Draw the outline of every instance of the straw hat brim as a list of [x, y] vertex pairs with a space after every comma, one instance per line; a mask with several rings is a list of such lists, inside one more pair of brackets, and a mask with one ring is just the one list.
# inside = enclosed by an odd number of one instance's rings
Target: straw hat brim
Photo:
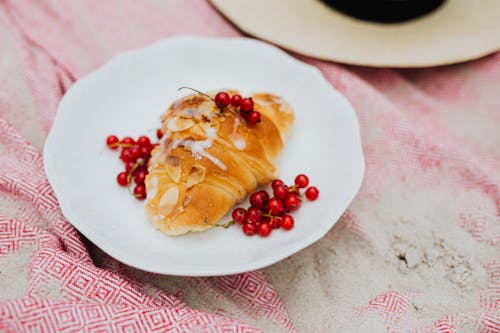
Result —
[[500, 49], [500, 0], [448, 0], [436, 10], [427, 15], [406, 22], [388, 24], [376, 23], [355, 19], [334, 10], [317, 0], [211, 0], [214, 6], [238, 27], [249, 34], [295, 52], [316, 58], [350, 64], [383, 67], [423, 67], [456, 63], [481, 57], [494, 52]]

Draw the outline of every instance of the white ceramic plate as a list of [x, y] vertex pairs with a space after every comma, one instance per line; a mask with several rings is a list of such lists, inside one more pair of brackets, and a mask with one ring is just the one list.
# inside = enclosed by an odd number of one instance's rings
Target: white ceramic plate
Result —
[[[67, 219], [84, 235], [111, 256], [131, 266], [148, 271], [175, 275], [208, 276], [230, 274], [253, 270], [272, 264], [293, 254], [320, 239], [334, 224], [348, 206], [359, 189], [364, 172], [364, 164], [357, 118], [350, 103], [326, 81], [317, 69], [296, 60], [277, 48], [256, 40], [239, 38], [232, 39], [186, 36], [166, 39], [145, 48], [119, 54], [98, 70], [75, 83], [61, 101], [55, 121], [44, 147], [44, 162], [47, 175]], [[116, 184], [116, 174], [122, 171], [123, 166], [116, 153], [105, 149], [105, 137], [110, 134], [137, 136], [148, 132], [153, 139], [161, 115], [171, 102], [187, 94], [176, 89], [181, 86], [190, 86], [202, 90], [217, 90], [225, 88], [237, 88], [244, 92], [270, 92], [280, 95], [290, 103], [296, 112], [296, 123], [278, 163], [281, 177], [287, 183], [291, 183], [295, 175], [303, 172], [310, 176], [310, 182], [320, 188], [320, 196], [317, 201], [305, 203], [295, 215], [295, 228], [288, 232], [277, 230], [268, 238], [246, 237], [237, 226], [228, 229], [214, 228], [205, 232], [169, 238], [158, 231], [147, 221], [142, 202], [135, 200], [127, 191]]]

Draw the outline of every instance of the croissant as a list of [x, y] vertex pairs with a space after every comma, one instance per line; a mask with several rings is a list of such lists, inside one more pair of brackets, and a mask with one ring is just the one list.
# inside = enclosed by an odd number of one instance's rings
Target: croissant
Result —
[[[229, 106], [221, 109], [208, 95], [192, 94], [174, 102], [162, 117], [162, 131], [164, 135], [159, 144], [152, 152], [145, 183], [147, 194], [145, 207], [148, 218], [154, 226], [166, 235], [178, 235], [193, 231], [203, 231], [213, 226], [237, 203], [244, 199], [247, 194], [276, 177], [277, 169], [273, 162], [281, 152], [294, 121], [294, 115], [290, 106], [278, 96], [265, 93], [252, 95], [255, 110], [261, 112], [261, 122], [254, 125], [248, 124], [235, 107]], [[230, 90], [231, 95], [239, 92]]]

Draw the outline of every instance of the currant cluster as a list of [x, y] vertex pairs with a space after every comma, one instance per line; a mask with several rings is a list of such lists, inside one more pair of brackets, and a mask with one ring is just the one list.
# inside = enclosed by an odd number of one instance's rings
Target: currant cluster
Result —
[[136, 183], [131, 193], [139, 200], [142, 200], [146, 198], [145, 179], [148, 173], [148, 163], [151, 156], [151, 152], [157, 144], [151, 143], [151, 140], [146, 136], [141, 136], [136, 140], [130, 137], [126, 137], [121, 140], [116, 135], [109, 135], [106, 140], [107, 147], [113, 150], [120, 150], [120, 158], [125, 167], [125, 171], [119, 173], [116, 178], [119, 185], [126, 186], [130, 189], [133, 183]]
[[[294, 185], [290, 186], [286, 186], [282, 180], [277, 179], [272, 182], [272, 187], [273, 197], [271, 198], [267, 191], [262, 190], [252, 193], [250, 197], [250, 202], [251, 206], [247, 209], [241, 208], [237, 208], [232, 211], [232, 215], [233, 221], [241, 225], [244, 233], [249, 236], [258, 234], [263, 237], [269, 236], [273, 229], [281, 228], [288, 231], [294, 227], [294, 217], [288, 213], [292, 213], [300, 208], [302, 201], [301, 197], [305, 196], [308, 200], [313, 201], [317, 199], [319, 195], [319, 190], [314, 186], [306, 187], [310, 184], [307, 176], [303, 174], [299, 174], [295, 179]], [[301, 189], [307, 189], [301, 193]]]
[[244, 98], [238, 94], [231, 96], [226, 92], [218, 92], [215, 96], [214, 100], [217, 105], [223, 108], [227, 107], [230, 105], [234, 107], [239, 109], [240, 114], [251, 124], [258, 124], [261, 120], [261, 116], [260, 112], [254, 110], [254, 103], [251, 97]]

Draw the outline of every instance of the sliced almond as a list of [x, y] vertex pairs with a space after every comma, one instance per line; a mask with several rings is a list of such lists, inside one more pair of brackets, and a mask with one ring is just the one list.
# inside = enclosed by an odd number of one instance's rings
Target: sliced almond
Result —
[[194, 125], [194, 121], [191, 119], [186, 118], [177, 116], [172, 118], [167, 121], [167, 129], [171, 131], [172, 132], [177, 132], [186, 130], [190, 128]]
[[198, 112], [201, 116], [210, 117], [216, 107], [210, 100], [209, 102], [205, 102], [200, 104], [197, 109]]
[[192, 200], [192, 196], [191, 195], [187, 195], [184, 200], [182, 204], [183, 207], [187, 207], [191, 201]]
[[191, 169], [187, 177], [186, 182], [186, 186], [189, 188], [204, 181], [206, 172], [206, 168], [199, 164], [195, 164]]
[[196, 136], [202, 137], [206, 136], [206, 132], [201, 125], [203, 123], [199, 123], [191, 129], [190, 133]]
[[168, 175], [171, 179], [173, 181], [176, 183], [179, 183], [181, 176], [181, 167], [179, 158], [175, 156], [166, 156], [165, 163], [165, 169]]
[[171, 220], [173, 220], [183, 213], [184, 212], [184, 208], [181, 206], [179, 206], [170, 217]]
[[163, 195], [158, 205], [158, 214], [162, 216], [168, 216], [173, 210], [177, 205], [177, 204], [179, 197], [179, 188], [176, 186], [172, 186], [174, 187], [169, 188]]
[[203, 122], [199, 123], [199, 125], [203, 130], [203, 135], [207, 135], [206, 134], [209, 129], [210, 128], [214, 128], [216, 133], [219, 131], [220, 127], [220, 123], [216, 120], [212, 120], [209, 122]]
[[187, 107], [185, 108], [180, 110], [176, 113], [181, 117], [186, 118], [191, 118], [200, 119], [201, 117], [201, 116], [196, 108], [191, 107]]

